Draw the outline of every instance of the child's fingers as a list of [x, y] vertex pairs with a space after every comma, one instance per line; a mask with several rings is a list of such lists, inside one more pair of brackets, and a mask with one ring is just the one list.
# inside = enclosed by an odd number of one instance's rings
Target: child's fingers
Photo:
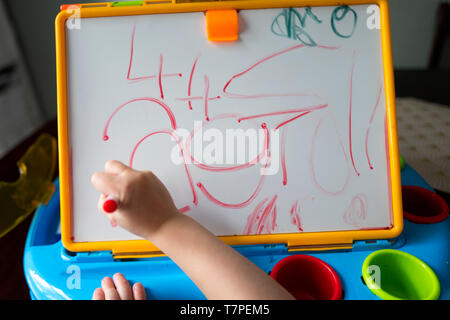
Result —
[[98, 211], [100, 212], [104, 212], [103, 209], [103, 204], [106, 198], [106, 195], [102, 194], [101, 194], [98, 201], [97, 208], [98, 206]]
[[91, 178], [91, 182], [97, 190], [103, 194], [113, 195], [118, 196], [120, 193], [118, 179], [117, 177], [111, 174], [106, 173], [102, 172], [96, 172]]
[[140, 283], [135, 283], [133, 286], [133, 291], [134, 299], [137, 300], [147, 300], [146, 293], [144, 288], [142, 284]]
[[118, 293], [119, 293], [121, 300], [132, 300], [133, 298], [133, 294], [129, 283], [123, 275], [119, 273], [115, 273], [113, 277], [114, 283]]
[[118, 195], [120, 188], [119, 190], [120, 180], [117, 176], [103, 172], [97, 172], [91, 176], [91, 182], [96, 189], [103, 194], [112, 195]]
[[130, 168], [121, 162], [116, 160], [111, 160], [105, 163], [105, 172], [117, 175], [122, 173], [122, 172], [127, 170], [130, 169]]
[[101, 285], [105, 295], [105, 299], [108, 300], [120, 300], [120, 296], [115, 287], [114, 284], [113, 280], [109, 277], [106, 277], [102, 279], [102, 281]]
[[95, 289], [94, 294], [93, 292], [92, 300], [105, 300], [105, 294], [102, 288], [99, 288]]

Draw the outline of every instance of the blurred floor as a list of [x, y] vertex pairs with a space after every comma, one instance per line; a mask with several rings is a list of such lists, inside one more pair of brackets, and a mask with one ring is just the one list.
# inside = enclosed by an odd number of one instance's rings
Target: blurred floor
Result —
[[397, 98], [396, 101], [399, 147], [400, 153], [406, 162], [412, 167], [435, 189], [450, 193], [450, 107], [414, 98]]

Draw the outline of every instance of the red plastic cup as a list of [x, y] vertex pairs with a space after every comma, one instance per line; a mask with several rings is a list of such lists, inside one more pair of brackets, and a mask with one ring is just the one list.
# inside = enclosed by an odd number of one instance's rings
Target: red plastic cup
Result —
[[292, 255], [280, 260], [274, 267], [270, 275], [298, 300], [338, 300], [342, 299], [342, 285], [339, 277], [332, 267], [323, 261], [315, 257], [307, 255]]
[[402, 186], [403, 213], [405, 218], [413, 222], [421, 224], [428, 224], [441, 222], [447, 218], [449, 213], [449, 208], [445, 200], [437, 194], [427, 189], [416, 186]]

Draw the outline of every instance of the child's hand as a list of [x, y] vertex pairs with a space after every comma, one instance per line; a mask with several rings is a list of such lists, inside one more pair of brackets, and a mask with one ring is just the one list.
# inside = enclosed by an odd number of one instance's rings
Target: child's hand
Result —
[[113, 225], [117, 224], [127, 230], [135, 234], [144, 238], [149, 239], [153, 237], [162, 225], [172, 218], [180, 214], [175, 206], [171, 197], [168, 191], [160, 180], [151, 171], [137, 171], [130, 168], [118, 161], [108, 161], [105, 166], [105, 172], [98, 172], [93, 175], [91, 181], [96, 189], [102, 193], [99, 200], [99, 210], [103, 213], [103, 203], [107, 195], [113, 195], [119, 202], [119, 207], [113, 214], [107, 214]]
[[139, 283], [135, 283], [132, 288], [129, 283], [123, 275], [117, 272], [113, 277], [113, 280], [109, 277], [104, 277], [101, 283], [101, 288], [97, 288], [93, 293], [92, 300], [146, 300], [146, 295], [144, 287]]
[[[263, 271], [187, 215], [183, 215], [177, 210], [169, 193], [163, 184], [153, 173], [136, 171], [117, 161], [109, 161], [105, 166], [105, 172], [93, 174], [92, 183], [102, 194], [99, 201], [99, 210], [102, 211], [105, 195], [114, 196], [119, 202], [119, 208], [113, 213], [107, 215], [112, 222], [116, 223], [127, 230], [150, 241], [175, 262], [191, 279], [205, 295], [209, 299], [294, 299], [289, 293]], [[110, 278], [102, 280], [102, 289], [97, 289], [93, 298], [131, 298], [131, 288], [119, 278], [122, 283], [116, 283], [115, 289]], [[137, 298], [136, 291], [133, 297]]]

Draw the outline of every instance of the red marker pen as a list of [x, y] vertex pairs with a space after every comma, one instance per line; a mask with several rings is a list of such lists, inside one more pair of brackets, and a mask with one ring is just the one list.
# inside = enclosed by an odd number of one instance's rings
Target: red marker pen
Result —
[[103, 210], [107, 213], [112, 213], [117, 210], [118, 206], [118, 201], [114, 196], [108, 195], [103, 204]]

